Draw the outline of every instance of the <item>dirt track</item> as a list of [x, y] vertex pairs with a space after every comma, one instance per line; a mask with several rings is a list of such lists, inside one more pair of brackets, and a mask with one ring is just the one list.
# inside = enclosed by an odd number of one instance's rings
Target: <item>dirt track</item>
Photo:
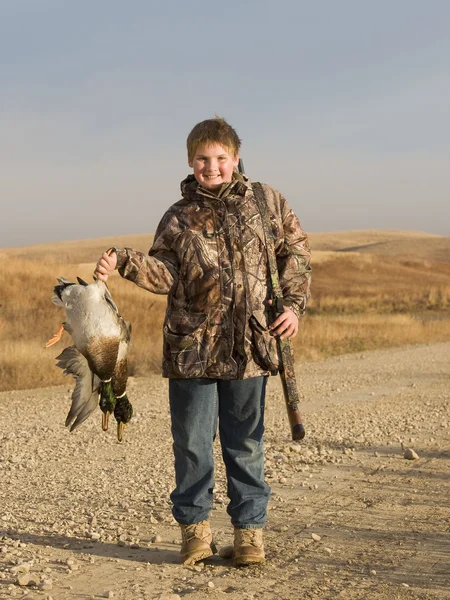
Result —
[[[101, 432], [99, 411], [73, 435], [63, 428], [73, 382], [68, 379], [66, 387], [0, 393], [0, 598], [52, 598], [56, 600], [108, 597], [129, 599], [194, 600], [204, 599], [355, 599], [393, 600], [450, 598], [450, 343], [352, 355], [304, 365], [298, 377], [305, 396], [303, 407], [308, 437], [299, 444], [290, 442], [278, 378], [272, 378], [269, 388], [266, 428], [266, 474], [273, 491], [266, 531], [267, 565], [263, 568], [235, 570], [230, 561], [216, 557], [194, 568], [178, 565], [179, 531], [171, 519], [169, 497], [173, 476], [165, 380], [155, 377], [129, 381], [129, 395], [136, 413], [126, 431], [123, 445], [117, 442], [113, 431]], [[230, 543], [233, 535], [225, 510], [224, 470], [218, 457], [216, 479], [216, 503], [211, 519], [219, 547]], [[420, 458], [411, 461], [403, 458], [405, 449], [413, 448]]]

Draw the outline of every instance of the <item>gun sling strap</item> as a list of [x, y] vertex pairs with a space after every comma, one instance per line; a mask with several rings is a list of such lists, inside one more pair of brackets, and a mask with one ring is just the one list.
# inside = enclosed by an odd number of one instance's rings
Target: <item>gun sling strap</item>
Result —
[[[279, 280], [278, 267], [277, 267], [273, 233], [272, 226], [263, 187], [260, 183], [256, 182], [251, 185], [262, 220], [272, 289], [272, 297], [273, 307], [276, 314], [281, 314], [284, 310], [283, 296]], [[293, 354], [292, 344], [290, 338], [286, 338], [282, 339], [278, 338], [278, 341], [281, 358], [280, 374], [282, 374], [282, 379], [283, 387], [286, 386], [285, 393], [290, 410], [297, 410], [300, 400], [295, 378]]]

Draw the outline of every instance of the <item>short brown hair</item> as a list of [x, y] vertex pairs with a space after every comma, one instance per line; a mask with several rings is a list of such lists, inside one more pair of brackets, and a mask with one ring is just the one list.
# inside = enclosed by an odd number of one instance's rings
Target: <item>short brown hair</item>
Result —
[[188, 160], [192, 161], [198, 146], [205, 144], [219, 144], [226, 148], [235, 158], [238, 154], [241, 145], [241, 141], [234, 128], [230, 125], [222, 118], [216, 115], [215, 118], [206, 120], [196, 124], [189, 134], [187, 140], [187, 144]]

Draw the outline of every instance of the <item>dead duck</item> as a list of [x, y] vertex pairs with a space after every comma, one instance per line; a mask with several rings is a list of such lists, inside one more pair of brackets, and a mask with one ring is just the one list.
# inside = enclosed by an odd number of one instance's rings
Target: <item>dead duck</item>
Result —
[[78, 284], [61, 277], [54, 288], [53, 303], [64, 308], [66, 313], [66, 319], [57, 332], [46, 344], [47, 348], [58, 342], [65, 329], [72, 337], [75, 345], [67, 348], [56, 358], [58, 367], [62, 368], [65, 374], [71, 374], [76, 380], [71, 407], [65, 423], [73, 431], [94, 411], [98, 402], [102, 411], [102, 429], [108, 430], [109, 417], [114, 411], [119, 399], [118, 420], [118, 440], [123, 441], [123, 425], [128, 422], [132, 415], [132, 409], [126, 394], [127, 370], [127, 356], [131, 332], [131, 326], [121, 316], [105, 283], [96, 279], [90, 284], [77, 277]]

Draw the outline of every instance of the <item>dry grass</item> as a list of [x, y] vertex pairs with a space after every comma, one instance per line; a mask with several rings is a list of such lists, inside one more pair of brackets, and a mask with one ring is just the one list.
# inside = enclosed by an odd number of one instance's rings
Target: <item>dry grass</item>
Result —
[[450, 264], [426, 260], [397, 258], [387, 255], [381, 257], [376, 255], [353, 253], [326, 252], [321, 254], [318, 263], [314, 262], [314, 276], [313, 297], [309, 311], [315, 314], [392, 313], [404, 312], [415, 313], [432, 310], [445, 311], [450, 305]]
[[415, 260], [426, 260], [450, 263], [450, 237], [435, 235], [421, 232], [373, 230], [356, 231], [310, 234], [311, 246], [317, 251], [333, 251], [341, 253], [355, 252], [372, 254], [380, 257], [385, 256], [400, 258], [411, 258]]
[[400, 346], [411, 344], [436, 343], [450, 340], [450, 315], [443, 315], [441, 319], [436, 315], [415, 316], [408, 314], [360, 314], [356, 315], [311, 315], [305, 323], [295, 341], [296, 358], [298, 361], [315, 360], [345, 353], [360, 352], [367, 350]]
[[[316, 234], [311, 236], [314, 257], [313, 296], [308, 314], [295, 341], [297, 361], [302, 361], [369, 349], [450, 340], [450, 238], [403, 232], [345, 232], [341, 234]], [[148, 248], [152, 236], [143, 236], [70, 242], [0, 251], [0, 390], [23, 389], [63, 383], [67, 381], [54, 365], [54, 357], [71, 342], [68, 333], [57, 346], [44, 351], [44, 344], [57, 329], [64, 317], [63, 311], [51, 304], [52, 289], [57, 277], [64, 276], [74, 279], [78, 275], [90, 281], [95, 261], [104, 249], [112, 245]], [[165, 297], [150, 294], [115, 275], [109, 280], [109, 287], [124, 317], [133, 324], [133, 343], [130, 355], [130, 375], [140, 376], [160, 369]], [[415, 256], [410, 250], [415, 247], [427, 247], [427, 257]]]

